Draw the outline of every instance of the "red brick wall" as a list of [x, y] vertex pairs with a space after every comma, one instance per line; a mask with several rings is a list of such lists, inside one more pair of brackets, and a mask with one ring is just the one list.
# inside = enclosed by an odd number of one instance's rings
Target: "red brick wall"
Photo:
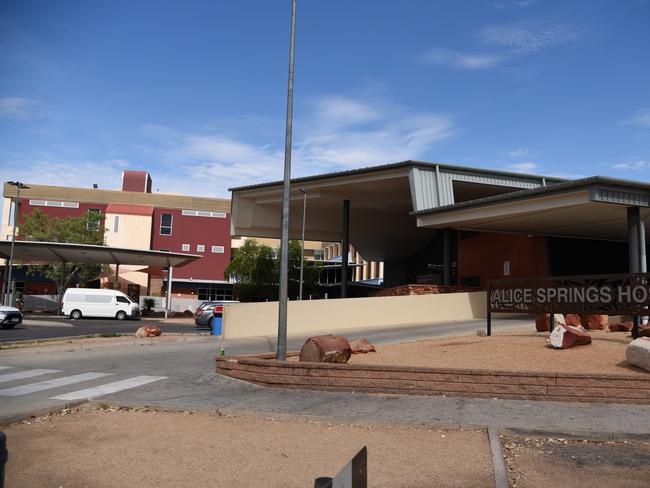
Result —
[[537, 236], [529, 237], [527, 235], [488, 233], [461, 233], [458, 243], [458, 275], [460, 284], [463, 277], [480, 276], [480, 286], [485, 287], [489, 279], [506, 278], [503, 273], [504, 261], [509, 259], [510, 265], [510, 278], [525, 277], [548, 276], [550, 272], [547, 244], [546, 238]]
[[[165, 249], [174, 252], [184, 252], [203, 255], [203, 258], [185, 266], [174, 270], [173, 278], [186, 278], [210, 280], [224, 280], [223, 271], [230, 261], [231, 252], [230, 227], [230, 215], [226, 214], [226, 218], [218, 218], [191, 216], [182, 216], [182, 210], [157, 208], [154, 210], [152, 236], [152, 249], [157, 250]], [[160, 235], [160, 222], [162, 213], [172, 213], [172, 236]], [[224, 254], [212, 253], [210, 247], [214, 245], [224, 247]], [[190, 244], [190, 251], [182, 251], [182, 244]], [[205, 252], [198, 252], [197, 247], [200, 243], [205, 246]]]

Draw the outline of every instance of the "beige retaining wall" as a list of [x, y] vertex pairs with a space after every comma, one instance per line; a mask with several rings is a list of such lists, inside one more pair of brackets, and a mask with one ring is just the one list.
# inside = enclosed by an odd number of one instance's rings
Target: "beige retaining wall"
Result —
[[[486, 317], [486, 292], [465, 292], [415, 296], [378, 297], [341, 299], [290, 301], [288, 305], [288, 322], [287, 327], [289, 335], [338, 330], [435, 323], [474, 319]], [[223, 317], [223, 335], [227, 339], [258, 336], [277, 335], [278, 309], [277, 302], [229, 304], [225, 306]]]

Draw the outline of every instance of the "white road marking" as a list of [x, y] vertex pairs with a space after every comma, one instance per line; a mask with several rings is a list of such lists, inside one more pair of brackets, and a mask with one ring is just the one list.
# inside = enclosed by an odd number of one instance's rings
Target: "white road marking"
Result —
[[0, 383], [4, 382], [8, 382], [17, 380], [30, 378], [47, 374], [56, 373], [60, 372], [60, 370], [46, 369], [34, 369], [20, 372], [10, 373], [0, 375]]
[[74, 327], [74, 325], [70, 324], [60, 321], [56, 321], [25, 319], [27, 320], [23, 320], [23, 325], [33, 327], [51, 327], [58, 328], [56, 327], [67, 328]]
[[0, 366], [0, 370], [12, 369], [12, 367], [6, 366]]
[[167, 378], [164, 376], [137, 376], [130, 378], [110, 383], [96, 387], [81, 390], [53, 397], [51, 399], [71, 401], [70, 400], [90, 399], [105, 395], [140, 386]]
[[91, 372], [73, 375], [47, 380], [20, 386], [10, 387], [11, 388], [0, 389], [0, 396], [19, 396], [72, 384], [96, 379], [112, 375], [109, 373], [101, 373]]

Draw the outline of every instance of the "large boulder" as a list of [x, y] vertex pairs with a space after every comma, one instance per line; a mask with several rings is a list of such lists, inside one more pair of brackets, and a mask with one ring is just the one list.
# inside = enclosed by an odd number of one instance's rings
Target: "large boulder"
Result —
[[559, 325], [554, 329], [550, 335], [550, 343], [552, 347], [559, 349], [567, 349], [575, 346], [584, 345], [589, 345], [592, 341], [591, 336], [587, 333], [583, 327], [576, 327], [568, 325]]
[[590, 330], [607, 330], [609, 323], [609, 319], [608, 315], [589, 315], [585, 314], [580, 316], [580, 323], [585, 329]]
[[[536, 319], [536, 330], [539, 332], [550, 331], [550, 314], [541, 314]], [[565, 320], [564, 315], [560, 314], [554, 314], [555, 325], [566, 324]]]
[[581, 318], [580, 315], [576, 314], [568, 314], [564, 315], [566, 325], [576, 326], [577, 327], [582, 326], [581, 322]]
[[365, 339], [359, 339], [350, 341], [350, 346], [353, 354], [376, 352], [375, 348], [370, 342]]
[[345, 337], [333, 335], [324, 335], [322, 336], [316, 336], [308, 339], [303, 346], [300, 352], [299, 360], [302, 362], [316, 362], [339, 363], [347, 363], [351, 356], [352, 350], [349, 342]]
[[148, 326], [143, 326], [139, 328], [136, 332], [135, 336], [139, 338], [160, 336], [162, 332], [160, 328], [156, 326], [152, 325], [146, 325]]
[[612, 332], [630, 332], [632, 329], [633, 325], [632, 321], [626, 321], [622, 323], [613, 323], [609, 325], [609, 330]]
[[626, 349], [626, 356], [628, 363], [648, 371], [650, 371], [650, 338], [644, 337], [643, 338], [639, 338], [631, 342]]

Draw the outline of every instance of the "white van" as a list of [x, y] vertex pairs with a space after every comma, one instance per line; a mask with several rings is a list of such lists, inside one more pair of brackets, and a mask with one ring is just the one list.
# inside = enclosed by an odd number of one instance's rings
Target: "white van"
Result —
[[65, 291], [61, 305], [62, 313], [73, 319], [79, 319], [83, 317], [113, 317], [119, 320], [123, 320], [129, 318], [139, 317], [140, 313], [139, 305], [134, 302], [125, 294], [119, 291], [108, 289], [70, 288]]

